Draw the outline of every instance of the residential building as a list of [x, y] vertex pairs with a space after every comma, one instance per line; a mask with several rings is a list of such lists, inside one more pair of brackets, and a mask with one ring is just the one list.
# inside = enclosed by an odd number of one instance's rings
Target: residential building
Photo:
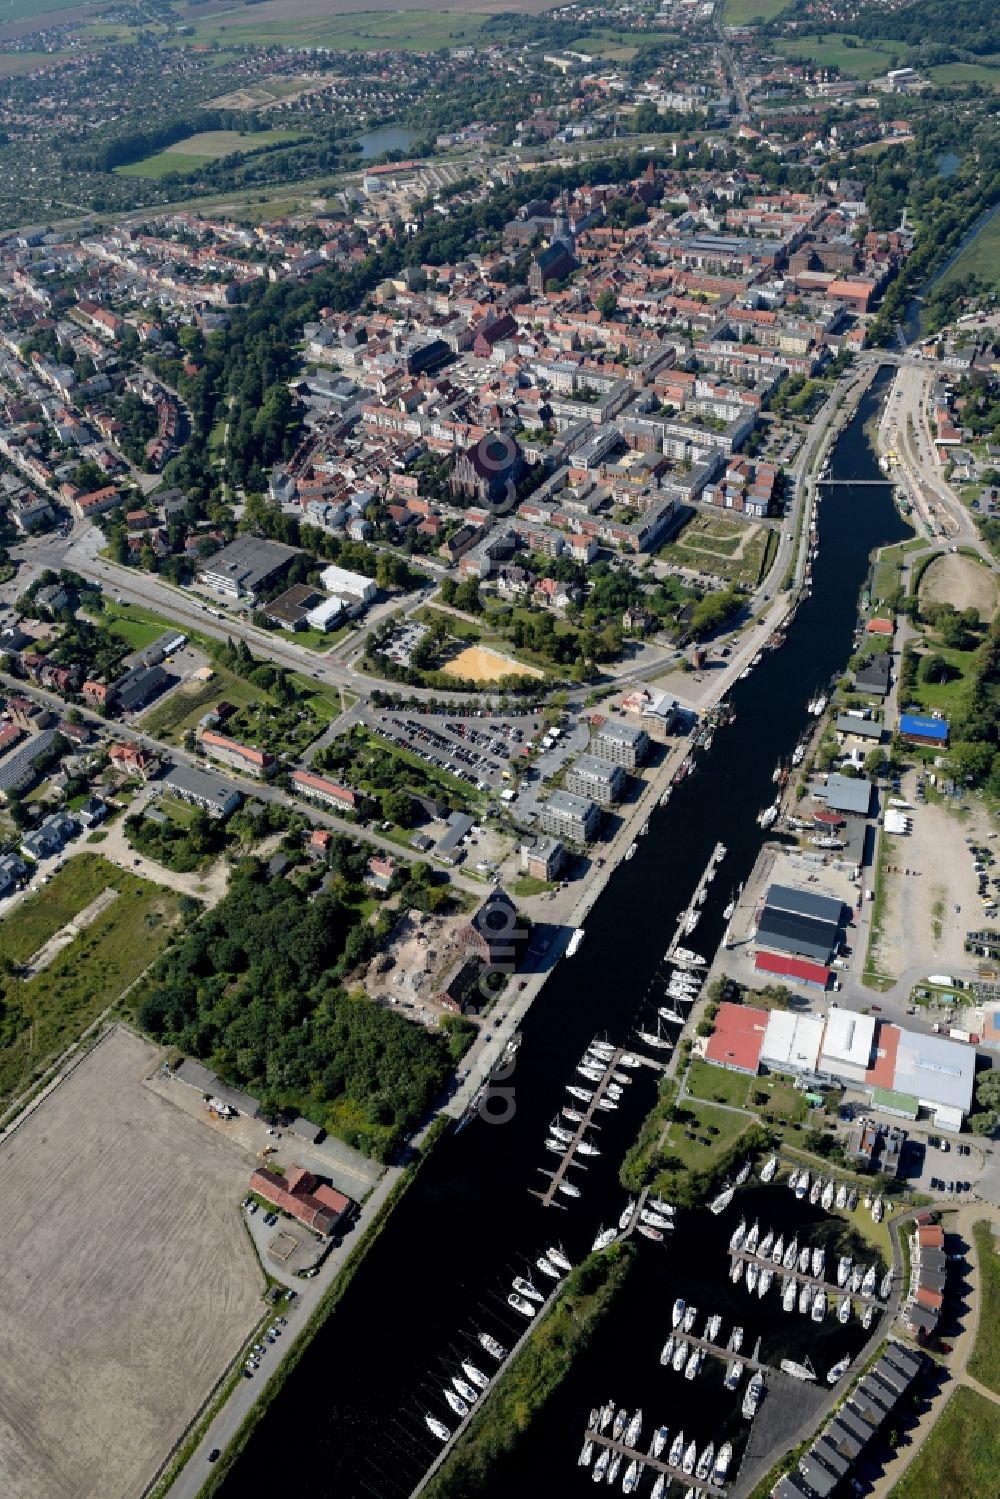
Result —
[[362, 799], [359, 793], [328, 778], [307, 770], [298, 769], [291, 772], [289, 779], [293, 790], [300, 795], [339, 810], [352, 812], [357, 811]]
[[245, 745], [234, 739], [210, 729], [202, 729], [198, 736], [198, 742], [203, 751], [212, 758], [229, 765], [244, 774], [257, 779], [265, 780], [275, 773], [277, 766], [276, 758], [268, 753]]
[[521, 870], [530, 877], [550, 882], [557, 879], [565, 861], [566, 854], [563, 846], [557, 839], [547, 837], [536, 840], [532, 843], [522, 843], [520, 849]]
[[573, 794], [567, 791], [556, 790], [540, 808], [540, 826], [543, 832], [579, 846], [591, 843], [596, 837], [600, 823], [601, 813], [597, 805], [586, 797]]
[[11, 795], [23, 790], [35, 780], [37, 763], [52, 750], [56, 732], [50, 729], [44, 729], [11, 752], [0, 761], [0, 800], [6, 801]]
[[565, 771], [564, 782], [566, 791], [580, 797], [589, 798], [601, 806], [608, 806], [621, 799], [627, 777], [621, 766], [595, 755], [584, 753]]
[[215, 773], [178, 763], [167, 767], [161, 783], [167, 791], [182, 800], [197, 806], [214, 818], [226, 818], [241, 805], [242, 796], [238, 788]]
[[352, 1206], [350, 1199], [329, 1185], [320, 1182], [308, 1171], [300, 1167], [294, 1167], [284, 1176], [266, 1167], [258, 1167], [250, 1177], [249, 1190], [282, 1211], [324, 1237], [329, 1236], [346, 1217]]
[[649, 748], [649, 736], [645, 729], [615, 720], [608, 720], [600, 726], [591, 739], [589, 748], [592, 756], [632, 770], [644, 760]]

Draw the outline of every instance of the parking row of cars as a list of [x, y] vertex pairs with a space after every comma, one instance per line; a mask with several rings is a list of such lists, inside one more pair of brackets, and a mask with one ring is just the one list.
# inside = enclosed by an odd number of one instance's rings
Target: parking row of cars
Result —
[[500, 765], [477, 750], [469, 749], [414, 719], [401, 719], [385, 714], [379, 716], [376, 728], [386, 738], [422, 758], [429, 764], [459, 777], [478, 789], [488, 791], [493, 783], [483, 777], [490, 776], [495, 781], [502, 771]]

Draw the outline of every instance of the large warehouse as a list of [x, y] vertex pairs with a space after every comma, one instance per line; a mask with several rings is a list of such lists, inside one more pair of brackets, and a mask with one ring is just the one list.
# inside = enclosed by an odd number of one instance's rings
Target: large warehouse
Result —
[[800, 958], [824, 966], [828, 965], [839, 945], [844, 909], [842, 902], [830, 897], [774, 883], [769, 887], [764, 906], [758, 919], [756, 942], [759, 947]]

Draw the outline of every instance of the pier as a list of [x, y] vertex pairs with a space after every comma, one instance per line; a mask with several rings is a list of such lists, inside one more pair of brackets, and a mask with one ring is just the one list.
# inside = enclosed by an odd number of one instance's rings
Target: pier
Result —
[[689, 936], [693, 937], [693, 933], [685, 933], [685, 926], [692, 912], [700, 911], [708, 887], [714, 878], [725, 856], [726, 850], [722, 843], [717, 843], [707, 865], [700, 878], [688, 905], [681, 915], [666, 954], [666, 960], [670, 960], [677, 948], [685, 943]]
[[587, 1131], [592, 1125], [599, 1101], [604, 1096], [625, 1051], [623, 1047], [614, 1051], [599, 1083], [594, 1086], [594, 1095], [583, 1111], [583, 1117], [565, 1151], [547, 1189], [543, 1192], [531, 1191], [541, 1199], [543, 1206], [548, 1207], [552, 1205], [561, 1184], [565, 1179], [569, 1168], [573, 1163], [577, 1150]]
[[[815, 1277], [807, 1273], [800, 1273], [797, 1268], [787, 1270], [781, 1265], [777, 1265], [768, 1257], [762, 1260], [755, 1251], [747, 1251], [741, 1248], [737, 1251], [729, 1251], [731, 1264], [737, 1260], [756, 1263], [761, 1269], [770, 1268], [774, 1274], [774, 1284], [772, 1289], [780, 1289], [780, 1281], [786, 1277], [794, 1279], [798, 1285], [810, 1285], [816, 1290], [822, 1289], [838, 1299], [845, 1295], [850, 1295], [852, 1299], [865, 1303], [873, 1303], [881, 1309], [885, 1304], [878, 1295], [866, 1295], [861, 1292], [850, 1292], [847, 1285], [840, 1286], [825, 1279]], [[750, 1295], [758, 1295], [755, 1289]]]
[[[760, 1346], [759, 1337], [752, 1356], [744, 1351], [734, 1352], [726, 1348], [719, 1343], [689, 1334], [682, 1333], [679, 1329], [672, 1329], [672, 1334], [687, 1344], [690, 1352], [699, 1349], [716, 1357], [726, 1364], [737, 1361], [744, 1365], [747, 1370], [773, 1375], [777, 1371], [771, 1366], [761, 1362], [757, 1356]], [[684, 1377], [681, 1370], [678, 1377]]]
[[585, 1440], [592, 1440], [595, 1444], [608, 1448], [613, 1452], [621, 1455], [623, 1462], [635, 1461], [657, 1473], [661, 1473], [685, 1485], [692, 1486], [705, 1493], [724, 1499], [729, 1491], [729, 1485], [719, 1487], [709, 1480], [696, 1480], [693, 1474], [685, 1474], [681, 1468], [672, 1466], [662, 1460], [626, 1446], [620, 1441], [589, 1428], [585, 1434]]

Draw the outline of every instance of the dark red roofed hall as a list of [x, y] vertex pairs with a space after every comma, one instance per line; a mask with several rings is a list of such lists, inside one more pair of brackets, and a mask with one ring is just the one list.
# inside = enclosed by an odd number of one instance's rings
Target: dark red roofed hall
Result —
[[761, 1009], [727, 1002], [720, 1005], [715, 1021], [715, 1027], [705, 1046], [705, 1059], [718, 1066], [756, 1076], [768, 1021], [768, 1011]]
[[755, 967], [759, 971], [793, 979], [804, 984], [826, 989], [831, 978], [831, 970], [827, 967], [804, 960], [761, 951], [756, 954]]
[[352, 1205], [350, 1199], [332, 1187], [321, 1183], [309, 1172], [299, 1167], [291, 1168], [286, 1177], [266, 1167], [258, 1167], [250, 1178], [250, 1190], [315, 1231], [323, 1235], [329, 1235]]

